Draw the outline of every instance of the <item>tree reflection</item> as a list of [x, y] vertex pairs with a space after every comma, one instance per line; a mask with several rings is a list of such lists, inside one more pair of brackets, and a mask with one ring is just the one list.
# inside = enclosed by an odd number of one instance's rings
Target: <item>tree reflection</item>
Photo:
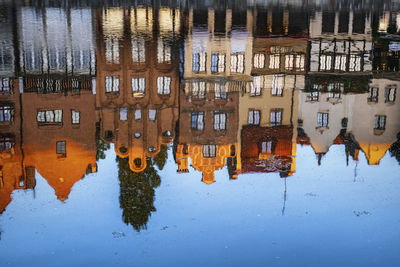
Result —
[[389, 149], [391, 156], [396, 158], [400, 165], [400, 133], [398, 133], [397, 136], [397, 141], [391, 145], [390, 149]]
[[96, 124], [96, 161], [97, 161], [101, 159], [105, 159], [105, 151], [107, 151], [110, 147], [110, 145], [105, 142], [100, 136], [100, 122], [99, 122], [97, 123]]
[[[154, 206], [155, 194], [155, 189], [160, 185], [161, 181], [160, 177], [154, 167], [154, 163], [151, 159], [147, 159], [147, 167], [143, 172], [137, 173], [130, 170], [128, 158], [123, 158], [117, 157], [117, 160], [119, 169], [120, 193], [120, 206], [123, 211], [122, 217], [124, 222], [131, 225], [137, 231], [139, 231], [147, 228], [147, 223], [152, 212], [157, 211]], [[166, 160], [166, 150], [164, 151], [165, 157], [160, 156], [157, 165], [163, 167]]]

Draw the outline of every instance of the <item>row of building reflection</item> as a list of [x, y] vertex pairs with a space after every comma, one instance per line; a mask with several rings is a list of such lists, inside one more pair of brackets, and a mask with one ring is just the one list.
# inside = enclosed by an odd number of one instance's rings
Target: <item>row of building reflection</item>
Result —
[[226, 166], [228, 179], [240, 179], [241, 174], [256, 172], [276, 173], [281, 177], [290, 177], [296, 173], [296, 149], [298, 145], [311, 146], [320, 165], [331, 145], [342, 145], [346, 152], [344, 164], [350, 160], [358, 161], [362, 151], [370, 165], [377, 165], [388, 150], [399, 159], [400, 104], [396, 94], [400, 87], [400, 13], [392, 10], [374, 12], [366, 9], [348, 8], [336, 12], [324, 9], [311, 11], [296, 7], [257, 7], [241, 9], [131, 7], [127, 8], [39, 8], [3, 5], [0, 9], [0, 212], [4, 211], [15, 189], [34, 189], [36, 171], [53, 187], [59, 200], [66, 200], [74, 184], [87, 174], [97, 171], [97, 161], [103, 158], [112, 143], [117, 157], [121, 190], [120, 200], [125, 222], [131, 223], [137, 230], [144, 226], [153, 209], [154, 189], [161, 181], [156, 169], [162, 169], [167, 159], [167, 147], [171, 146], [178, 173], [186, 173], [193, 169], [202, 173], [202, 181], [207, 184], [215, 183], [214, 172]]

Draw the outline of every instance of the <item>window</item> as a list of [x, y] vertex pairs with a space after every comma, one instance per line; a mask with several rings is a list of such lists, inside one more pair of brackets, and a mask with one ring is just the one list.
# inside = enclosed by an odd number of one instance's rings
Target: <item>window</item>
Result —
[[295, 55], [286, 55], [285, 58], [285, 69], [288, 70], [293, 70], [294, 68], [294, 61]]
[[48, 57], [49, 66], [50, 70], [58, 70], [62, 71], [65, 70], [66, 66], [66, 51], [65, 49], [61, 49], [53, 44], [53, 46], [49, 41], [50, 45], [48, 48]]
[[194, 53], [193, 56], [193, 60], [192, 64], [193, 64], [192, 68], [193, 72], [205, 72], [206, 70], [206, 53], [204, 52], [202, 53]]
[[234, 73], [243, 73], [244, 71], [245, 55], [242, 53], [233, 53], [235, 54], [231, 54], [231, 72]]
[[197, 130], [203, 130], [204, 128], [204, 112], [192, 112], [191, 115], [191, 128]]
[[72, 124], [80, 124], [80, 112], [76, 110], [72, 110], [71, 112], [72, 120]]
[[328, 127], [328, 121], [329, 115], [328, 113], [318, 112], [317, 117], [317, 126], [320, 127]]
[[250, 96], [260, 96], [261, 94], [261, 89], [263, 82], [263, 78], [260, 76], [254, 76], [252, 81], [251, 86]]
[[45, 79], [37, 79], [37, 85], [38, 93], [41, 94], [60, 93], [62, 92], [62, 84], [61, 80]]
[[203, 157], [206, 158], [215, 158], [216, 156], [216, 145], [203, 145]]
[[295, 55], [295, 60], [296, 58], [295, 65], [295, 69], [298, 71], [304, 71], [305, 69], [305, 55], [301, 54], [297, 54], [299, 55]]
[[8, 78], [0, 78], [0, 94], [9, 94], [10, 92], [10, 79]]
[[156, 109], [149, 109], [148, 112], [148, 116], [150, 121], [155, 121], [156, 119]]
[[271, 91], [273, 96], [282, 96], [283, 94], [283, 90], [284, 76], [280, 75], [273, 75], [272, 87], [272, 91]]
[[374, 128], [376, 130], [385, 130], [386, 122], [386, 116], [384, 115], [375, 115]]
[[224, 73], [225, 71], [225, 54], [221, 54], [215, 53], [217, 54], [212, 54], [211, 61], [211, 72], [214, 73]]
[[280, 54], [271, 54], [270, 56], [269, 69], [279, 69], [280, 67]]
[[347, 56], [346, 55], [342, 55], [338, 54], [337, 56], [336, 54], [335, 61], [335, 70], [344, 71], [346, 71]]
[[[79, 95], [80, 93], [80, 89], [81, 87], [78, 79], [72, 78], [71, 81], [71, 91], [72, 95]], [[62, 88], [61, 85], [61, 80], [60, 83], [60, 90], [59, 88], [60, 92]]]
[[106, 62], [109, 63], [115, 64], [119, 64], [119, 56], [120, 58], [119, 51], [119, 40], [116, 38], [107, 38], [105, 41], [105, 50]]
[[49, 125], [58, 124], [62, 124], [62, 115], [63, 111], [61, 110], [39, 110], [37, 114], [37, 120], [39, 124], [51, 124]]
[[162, 76], [157, 78], [157, 90], [158, 94], [167, 95], [165, 94], [170, 94], [171, 82], [171, 77], [166, 76]]
[[119, 76], [106, 76], [106, 93], [119, 92]]
[[341, 98], [341, 94], [344, 90], [344, 84], [342, 83], [329, 83], [327, 88], [329, 93], [328, 94], [328, 98], [334, 98], [339, 99]]
[[57, 141], [56, 144], [56, 154], [61, 155], [65, 157], [66, 155], [66, 141]]
[[370, 87], [369, 90], [368, 98], [368, 102], [378, 102], [379, 90], [379, 88], [374, 87]]
[[226, 113], [218, 111], [214, 112], [214, 130], [226, 130]]
[[327, 55], [323, 54], [321, 55], [320, 56], [320, 70], [323, 71], [330, 71], [332, 68], [332, 57], [331, 55]]
[[260, 69], [265, 67], [265, 55], [261, 53], [258, 53], [254, 55], [254, 59], [253, 64], [254, 68], [258, 68]]
[[9, 122], [13, 120], [14, 110], [12, 106], [10, 105], [1, 105], [0, 108], [0, 122]]
[[277, 126], [281, 125], [282, 121], [282, 109], [273, 109], [275, 110], [271, 110], [270, 115], [270, 122], [271, 126]]
[[225, 99], [227, 98], [226, 89], [226, 85], [221, 83], [216, 83], [214, 84], [215, 94], [215, 99]]
[[123, 121], [127, 121], [128, 119], [128, 108], [123, 107], [125, 108], [120, 108], [120, 113], [119, 111], [120, 115], [120, 120]]
[[132, 78], [131, 84], [132, 86], [132, 90], [133, 94], [137, 94], [137, 93], [145, 95], [145, 84], [146, 86], [145, 78]]
[[90, 69], [91, 57], [91, 51], [88, 49], [81, 49], [77, 48], [79, 49], [74, 49], [73, 54], [73, 66], [75, 71], [78, 70], [86, 70]]
[[145, 63], [145, 42], [143, 38], [132, 38], [132, 61], [134, 64], [138, 64]]
[[142, 114], [141, 109], [136, 109], [135, 112], [134, 117], [135, 115], [135, 120], [140, 120], [142, 118]]
[[15, 143], [14, 138], [10, 137], [0, 136], [0, 151], [8, 150], [12, 148], [13, 146], [14, 148]]
[[192, 97], [198, 99], [204, 99], [205, 97], [205, 89], [206, 85], [205, 82], [201, 81], [194, 81], [196, 82], [192, 82]]
[[272, 141], [263, 141], [261, 144], [261, 153], [273, 154], [272, 153]]
[[359, 55], [353, 54], [349, 56], [351, 57], [350, 58], [349, 71], [361, 71], [361, 56]]
[[171, 61], [171, 46], [164, 41], [160, 39], [158, 41], [158, 46], [157, 55], [158, 63], [170, 63]]
[[307, 95], [307, 96], [306, 100], [309, 101], [319, 101], [319, 92], [317, 91], [311, 91], [313, 92], [309, 92]]
[[261, 114], [260, 110], [249, 110], [248, 123], [250, 125], [259, 125], [260, 121], [260, 112]]
[[396, 96], [396, 87], [389, 87], [385, 89], [385, 102], [395, 102]]

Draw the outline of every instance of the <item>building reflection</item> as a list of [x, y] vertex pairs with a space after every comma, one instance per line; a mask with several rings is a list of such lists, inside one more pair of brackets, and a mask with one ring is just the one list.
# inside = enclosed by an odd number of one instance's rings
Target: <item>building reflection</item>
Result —
[[162, 146], [172, 143], [175, 136], [175, 126], [178, 119], [179, 73], [179, 47], [180, 21], [179, 10], [168, 9], [136, 8], [128, 9], [112, 8], [97, 11], [98, 24], [97, 79], [96, 109], [100, 120], [101, 136], [106, 142], [113, 142], [116, 154], [121, 158], [129, 158], [130, 169], [134, 172], [140, 172], [146, 169], [147, 158], [154, 158], [160, 151]]
[[388, 152], [399, 160], [400, 107], [397, 92], [399, 86], [399, 42], [400, 16], [397, 11], [377, 9], [374, 13], [361, 5], [347, 6], [336, 12], [322, 4], [310, 10], [300, 5], [277, 6], [271, 3], [267, 8], [260, 5], [247, 6], [241, 2], [227, 6], [188, 5], [184, 8], [137, 6], [98, 8], [33, 8], [29, 6], [0, 6], [0, 138], [0, 213], [9, 205], [13, 190], [36, 188], [36, 170], [54, 190], [58, 200], [66, 201], [74, 184], [87, 174], [97, 172], [97, 161], [104, 159], [107, 148], [114, 147], [119, 170], [120, 198], [123, 221], [138, 231], [144, 229], [154, 210], [155, 190], [161, 183], [160, 171], [165, 167], [169, 147], [173, 151], [177, 172], [201, 171], [204, 184], [216, 183], [215, 172], [223, 169], [231, 180], [248, 173], [274, 173], [282, 177], [295, 176], [297, 149], [303, 145], [312, 147], [318, 164], [323, 165], [324, 157], [332, 146], [342, 146], [346, 155], [342, 161], [360, 161], [363, 153], [369, 165], [378, 165]]
[[162, 169], [167, 158], [166, 145], [171, 144], [176, 135], [176, 125], [178, 118], [180, 49], [182, 22], [183, 16], [178, 9], [142, 7], [128, 9], [116, 8], [97, 9], [96, 13], [97, 17], [97, 73], [96, 112], [99, 120], [101, 138], [108, 143], [113, 142], [118, 163], [120, 186], [120, 205], [123, 210], [123, 219], [125, 223], [130, 224], [138, 231], [145, 228], [149, 217], [155, 210], [153, 203], [155, 196], [154, 188], [158, 186], [161, 181], [155, 168]]

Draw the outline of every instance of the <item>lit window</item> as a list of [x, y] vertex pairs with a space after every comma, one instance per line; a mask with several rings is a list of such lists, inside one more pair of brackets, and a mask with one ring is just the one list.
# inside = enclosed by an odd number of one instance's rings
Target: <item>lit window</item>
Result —
[[204, 159], [205, 158], [215, 158], [216, 156], [216, 145], [203, 145], [203, 149], [202, 150]]
[[138, 93], [146, 94], [145, 93], [145, 87], [146, 81], [145, 83], [145, 78], [132, 78], [131, 84], [132, 86], [132, 90], [133, 94]]
[[204, 128], [204, 112], [192, 112], [191, 115], [191, 128], [197, 130], [203, 130]]
[[164, 41], [160, 39], [158, 41], [158, 46], [157, 55], [158, 63], [170, 63], [171, 61], [171, 46]]
[[127, 121], [128, 119], [128, 108], [120, 108], [120, 113], [119, 111], [120, 115], [120, 120], [123, 121]]
[[304, 71], [305, 69], [305, 55], [303, 54], [297, 54], [299, 55], [295, 55], [295, 60], [296, 58], [295, 65], [295, 69], [298, 71]]
[[368, 98], [368, 102], [378, 102], [379, 92], [379, 88], [374, 87], [370, 87], [369, 90]]
[[346, 71], [347, 56], [345, 55], [336, 55], [335, 60], [335, 70], [344, 71]]
[[37, 122], [40, 124], [62, 124], [62, 115], [63, 111], [61, 110], [39, 110], [37, 114]]
[[283, 94], [283, 90], [284, 76], [280, 75], [273, 75], [272, 88], [272, 95], [275, 96], [282, 96]]
[[249, 110], [248, 123], [250, 125], [259, 125], [260, 121], [260, 110]]
[[201, 81], [194, 81], [196, 82], [192, 82], [192, 97], [196, 99], [204, 99], [205, 97], [205, 89], [206, 85], [205, 82]]
[[245, 55], [242, 53], [234, 53], [236, 54], [231, 54], [231, 72], [234, 73], [243, 73], [244, 71]]
[[155, 121], [156, 119], [156, 111], [157, 113], [156, 109], [149, 109], [148, 112], [148, 116], [150, 121]]
[[269, 69], [279, 69], [280, 67], [280, 54], [271, 54], [269, 58], [270, 60], [269, 65]]
[[106, 93], [119, 92], [119, 76], [106, 76]]
[[225, 54], [221, 54], [215, 53], [217, 54], [212, 54], [211, 59], [211, 72], [214, 73], [224, 73], [225, 71]]
[[270, 115], [270, 122], [271, 126], [277, 126], [281, 125], [282, 121], [282, 109], [273, 109], [275, 110], [271, 110]]
[[386, 122], [386, 116], [384, 115], [375, 115], [374, 125], [374, 129], [377, 130], [385, 130]]
[[72, 124], [80, 124], [80, 112], [76, 110], [72, 110], [71, 112], [72, 120]]
[[66, 155], [66, 141], [57, 141], [56, 144], [56, 154], [64, 156]]
[[260, 69], [265, 67], [265, 55], [260, 53], [254, 55], [254, 59], [253, 64], [254, 68], [258, 68]]
[[158, 94], [164, 94], [162, 95], [170, 94], [171, 82], [171, 77], [166, 76], [162, 76], [157, 78], [157, 90]]
[[250, 96], [260, 96], [261, 94], [261, 90], [263, 82], [263, 80], [261, 76], [254, 76], [251, 85], [251, 89]]
[[293, 70], [294, 68], [294, 60], [295, 56], [293, 55], [286, 55], [285, 58], [285, 69], [288, 70]]
[[333, 56], [329, 55], [322, 54], [320, 57], [320, 70], [323, 71], [328, 71], [332, 69], [332, 57]]
[[145, 42], [143, 38], [132, 38], [132, 62], [136, 64], [144, 63], [145, 61]]
[[119, 64], [119, 60], [120, 56], [119, 51], [119, 40], [116, 38], [107, 38], [105, 41], [105, 51], [106, 59], [107, 63], [118, 64]]
[[217, 111], [215, 112], [214, 113], [214, 130], [226, 130], [226, 113]]
[[395, 102], [396, 96], [396, 87], [389, 87], [385, 89], [385, 102]]
[[350, 54], [350, 58], [349, 71], [361, 71], [361, 56], [359, 55], [352, 54], [351, 56]]
[[318, 127], [328, 127], [328, 122], [329, 114], [327, 113], [319, 112], [317, 115], [317, 123]]
[[226, 87], [225, 84], [217, 83], [214, 84], [215, 92], [215, 99], [226, 99], [227, 97], [226, 91]]
[[13, 108], [11, 105], [1, 105], [0, 108], [0, 122], [9, 122], [13, 120], [14, 109]]
[[204, 53], [194, 53], [193, 56], [193, 64], [192, 68], [193, 72], [205, 72], [206, 68], [206, 53], [202, 52]]

